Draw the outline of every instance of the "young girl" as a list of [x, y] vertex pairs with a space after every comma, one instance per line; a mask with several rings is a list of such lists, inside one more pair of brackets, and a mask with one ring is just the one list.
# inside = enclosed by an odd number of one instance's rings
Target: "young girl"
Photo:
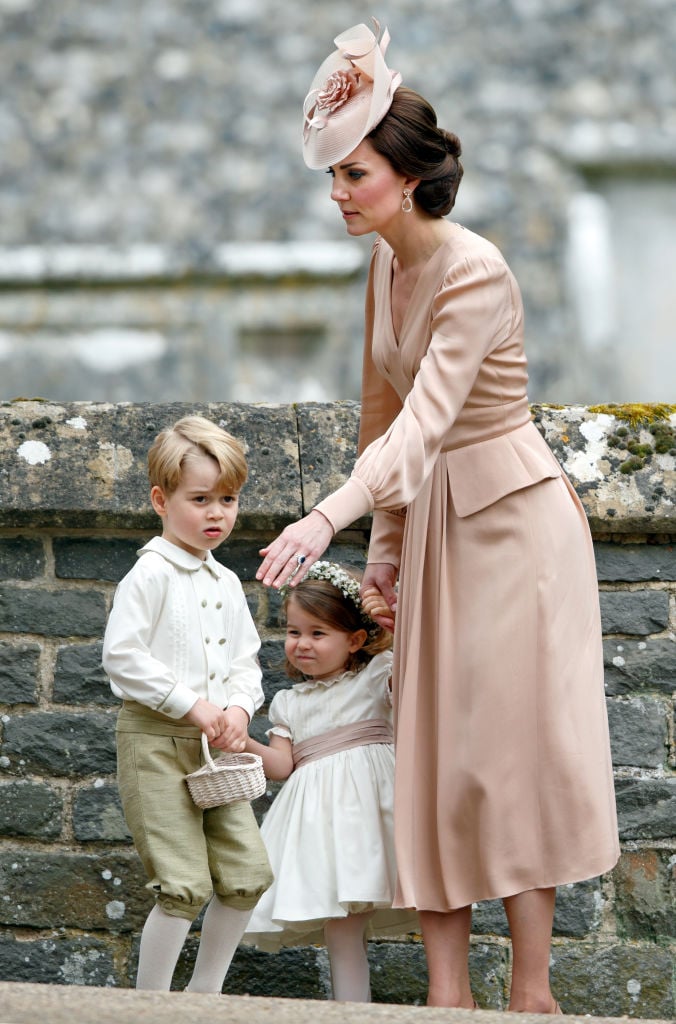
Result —
[[393, 793], [394, 757], [390, 685], [392, 659], [390, 635], [365, 615], [360, 602], [358, 578], [335, 563], [317, 561], [299, 584], [286, 590], [284, 605], [287, 625], [285, 648], [287, 673], [297, 684], [274, 695], [269, 710], [269, 746], [249, 739], [247, 749], [261, 755], [268, 778], [288, 781], [276, 798], [261, 828], [276, 880], [255, 908], [243, 940], [271, 952], [284, 946], [325, 942], [329, 954], [334, 999], [367, 1002], [370, 997], [366, 934], [404, 934], [418, 927], [413, 911], [391, 909], [396, 874], [393, 841]]

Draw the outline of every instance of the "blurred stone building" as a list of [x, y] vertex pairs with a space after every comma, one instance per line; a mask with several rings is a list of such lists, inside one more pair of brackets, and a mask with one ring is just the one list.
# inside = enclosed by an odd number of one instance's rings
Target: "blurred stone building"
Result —
[[0, 0], [0, 398], [43, 395], [57, 400], [248, 401], [326, 400], [358, 397], [363, 287], [371, 239], [349, 240], [329, 196], [329, 179], [305, 168], [300, 153], [301, 105], [312, 75], [338, 32], [375, 14], [392, 32], [387, 61], [436, 106], [441, 124], [457, 132], [463, 141], [465, 174], [453, 217], [497, 242], [517, 275], [525, 297], [532, 400], [553, 402], [670, 401], [676, 379], [676, 290], [672, 283], [676, 238], [676, 0], [391, 0], [378, 10], [358, 4], [279, 3], [263, 0], [119, 0], [113, 5], [82, 0]]

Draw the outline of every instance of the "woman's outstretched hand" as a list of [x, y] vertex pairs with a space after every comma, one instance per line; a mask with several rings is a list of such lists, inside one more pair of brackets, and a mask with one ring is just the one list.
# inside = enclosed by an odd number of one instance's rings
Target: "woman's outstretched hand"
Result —
[[360, 590], [362, 605], [366, 614], [381, 626], [389, 631], [394, 633], [394, 628], [397, 600], [397, 594], [395, 587], [397, 576], [397, 570], [394, 565], [387, 563], [369, 563], [365, 570]]
[[266, 586], [272, 586], [278, 589], [286, 583], [294, 585], [300, 581], [310, 567], [324, 552], [333, 538], [333, 528], [327, 518], [320, 511], [312, 510], [306, 517], [286, 527], [278, 537], [268, 546], [258, 551], [264, 558], [255, 577]]

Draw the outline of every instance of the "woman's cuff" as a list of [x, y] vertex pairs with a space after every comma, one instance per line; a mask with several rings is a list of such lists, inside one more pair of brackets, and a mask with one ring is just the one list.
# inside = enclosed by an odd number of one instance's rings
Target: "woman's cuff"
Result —
[[324, 515], [334, 529], [334, 534], [338, 532], [372, 511], [374, 503], [371, 493], [363, 482], [352, 475], [347, 482], [316, 505], [315, 509]]
[[398, 512], [390, 512], [383, 510], [377, 510], [373, 516], [368, 552], [368, 563], [389, 563], [399, 569], [401, 560], [401, 555], [406, 516]]

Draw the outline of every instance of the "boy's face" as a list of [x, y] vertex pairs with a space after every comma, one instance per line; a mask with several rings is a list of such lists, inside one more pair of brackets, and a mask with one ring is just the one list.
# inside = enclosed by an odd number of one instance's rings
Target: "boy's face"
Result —
[[157, 485], [151, 489], [151, 503], [163, 522], [163, 538], [203, 560], [207, 551], [216, 549], [230, 534], [236, 522], [239, 496], [222, 490], [218, 483], [220, 474], [218, 464], [208, 455], [200, 455], [186, 461], [180, 484], [174, 492], [168, 495]]

